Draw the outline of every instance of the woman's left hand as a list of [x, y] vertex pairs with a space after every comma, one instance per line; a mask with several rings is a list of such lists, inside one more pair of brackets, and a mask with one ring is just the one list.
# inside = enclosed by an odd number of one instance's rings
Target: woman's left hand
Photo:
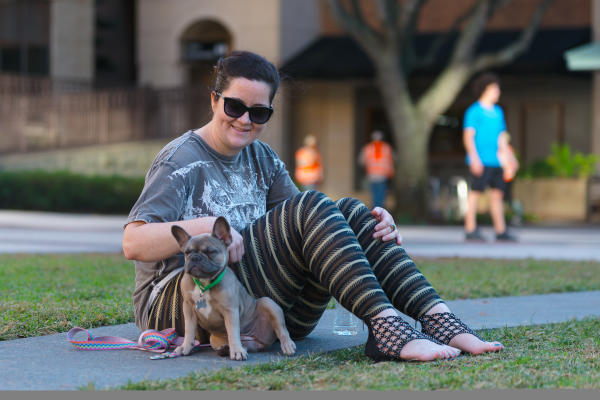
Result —
[[375, 207], [370, 213], [380, 222], [374, 227], [375, 233], [373, 234], [373, 238], [380, 238], [384, 241], [395, 240], [398, 245], [402, 245], [402, 238], [397, 229], [394, 222], [393, 218], [389, 212], [383, 208], [379, 207]]

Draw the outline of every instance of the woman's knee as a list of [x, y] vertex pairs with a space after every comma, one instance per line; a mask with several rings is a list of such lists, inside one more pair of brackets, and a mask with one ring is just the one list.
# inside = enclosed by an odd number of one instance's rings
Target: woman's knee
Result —
[[316, 207], [321, 207], [325, 206], [334, 207], [335, 205], [334, 203], [328, 196], [321, 192], [316, 190], [308, 190], [310, 191], [305, 191], [298, 194], [289, 199], [289, 206], [295, 209], [299, 207], [303, 210], [312, 210]]
[[370, 213], [369, 208], [361, 201], [355, 198], [351, 197], [345, 197], [336, 201], [335, 203], [342, 213], [347, 220], [350, 221], [351, 217], [358, 214]]
[[336, 204], [343, 205], [352, 208], [359, 206], [362, 206], [366, 208], [368, 207], [361, 201], [360, 200], [353, 197], [343, 197], [336, 201]]
[[328, 196], [321, 192], [317, 190], [308, 190], [299, 193], [293, 197], [292, 198], [292, 199], [296, 199], [298, 201], [302, 201], [302, 199], [319, 199], [317, 200], [324, 199], [329, 199]]

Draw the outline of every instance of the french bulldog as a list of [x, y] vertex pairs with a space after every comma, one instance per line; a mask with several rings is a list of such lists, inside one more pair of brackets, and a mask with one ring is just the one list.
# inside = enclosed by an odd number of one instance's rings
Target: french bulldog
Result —
[[248, 352], [262, 351], [279, 339], [282, 352], [287, 355], [294, 355], [297, 346], [291, 339], [284, 320], [283, 310], [271, 299], [267, 297], [256, 299], [250, 295], [240, 282], [233, 271], [228, 266], [228, 247], [232, 240], [229, 222], [223, 217], [218, 217], [214, 225], [212, 234], [202, 234], [191, 237], [181, 226], [173, 225], [171, 231], [185, 257], [184, 272], [180, 285], [181, 294], [183, 299], [183, 312], [185, 323], [184, 343], [175, 349], [175, 353], [188, 355], [192, 349], [197, 327], [201, 327], [210, 333], [210, 346], [221, 355], [228, 355], [233, 360], [246, 360]]

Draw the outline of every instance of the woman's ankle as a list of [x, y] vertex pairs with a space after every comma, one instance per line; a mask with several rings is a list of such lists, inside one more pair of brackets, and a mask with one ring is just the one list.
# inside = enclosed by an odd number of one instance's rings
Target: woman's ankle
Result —
[[451, 312], [447, 305], [444, 303], [438, 303], [427, 311], [424, 315], [429, 315], [436, 314], [440, 313]]
[[392, 307], [391, 307], [383, 310], [374, 316], [370, 318], [372, 320], [377, 318], [381, 318], [391, 316], [400, 316], [400, 315], [396, 309]]

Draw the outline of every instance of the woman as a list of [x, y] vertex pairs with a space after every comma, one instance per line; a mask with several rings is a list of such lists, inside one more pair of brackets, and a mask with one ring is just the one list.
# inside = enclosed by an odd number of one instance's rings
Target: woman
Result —
[[[224, 215], [232, 227], [233, 243], [229, 246], [230, 266], [250, 293], [256, 297], [269, 296], [283, 308], [291, 337], [299, 338], [308, 335], [316, 325], [332, 296], [369, 326], [369, 337], [365, 349], [367, 355], [376, 360], [428, 360], [456, 357], [461, 350], [475, 354], [501, 350], [502, 344], [482, 341], [454, 316], [403, 250], [400, 237], [389, 212], [378, 207], [370, 211], [358, 200], [347, 198], [334, 202], [317, 191], [298, 192], [283, 163], [267, 145], [256, 140], [273, 112], [272, 103], [279, 84], [277, 69], [261, 56], [248, 52], [234, 52], [217, 63], [215, 88], [211, 95], [212, 120], [203, 127], [186, 133], [169, 144], [157, 155], [146, 177], [146, 184], [128, 219], [123, 236], [123, 247], [126, 258], [136, 261], [136, 285], [134, 296], [136, 323], [140, 329], [176, 327], [178, 334], [184, 334], [178, 286], [182, 273], [183, 257], [169, 229], [175, 222], [193, 235], [210, 232], [217, 216]], [[421, 321], [425, 334], [415, 330], [401, 318], [397, 310]]]

